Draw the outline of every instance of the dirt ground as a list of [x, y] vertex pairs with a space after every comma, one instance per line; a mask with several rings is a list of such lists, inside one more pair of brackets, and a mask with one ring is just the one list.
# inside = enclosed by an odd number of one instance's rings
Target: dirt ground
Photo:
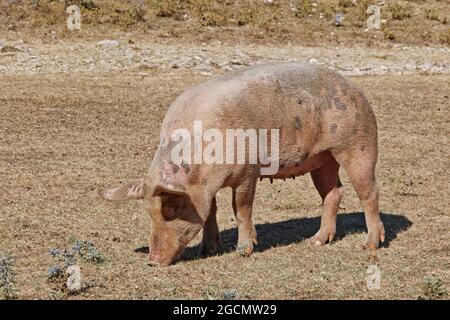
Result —
[[[449, 186], [450, 146], [450, 49], [446, 43], [413, 41], [381, 42], [371, 46], [362, 42], [354, 45], [293, 43], [271, 39], [265, 44], [253, 39], [234, 42], [233, 38], [183, 42], [177, 38], [147, 39], [142, 31], [107, 33], [103, 31], [87, 39], [80, 36], [33, 36], [24, 23], [17, 23], [18, 31], [0, 30], [0, 254], [12, 256], [14, 299], [224, 299], [447, 299], [450, 288], [450, 207]], [[375, 256], [360, 249], [366, 231], [362, 207], [344, 171], [340, 174], [347, 191], [339, 210], [336, 240], [329, 245], [314, 248], [307, 240], [320, 228], [321, 200], [308, 175], [289, 181], [264, 181], [258, 184], [254, 212], [259, 244], [251, 258], [239, 257], [234, 251], [237, 240], [236, 224], [233, 220], [230, 189], [221, 190], [218, 196], [218, 219], [222, 243], [219, 255], [200, 259], [196, 257], [200, 235], [190, 245], [178, 263], [169, 267], [149, 267], [146, 263], [150, 221], [139, 202], [113, 204], [101, 200], [96, 191], [106, 185], [135, 178], [146, 172], [158, 143], [160, 124], [169, 105], [184, 88], [221, 73], [266, 61], [297, 61], [318, 63], [342, 72], [363, 89], [374, 108], [378, 120], [380, 149], [377, 175], [381, 190], [380, 207], [387, 234], [386, 242]], [[91, 241], [105, 259], [101, 263], [78, 260], [85, 283], [83, 291], [69, 295], [57, 281], [49, 281], [49, 269], [57, 262], [48, 252], [54, 248], [71, 248], [75, 239]], [[381, 270], [381, 289], [368, 289], [366, 279], [373, 265]], [[0, 263], [0, 299], [4, 298], [4, 269]], [[115, 39], [118, 43], [98, 44], [102, 39]], [[430, 6], [441, 2], [427, 1]]]
[[[0, 165], [1, 183], [0, 247], [14, 255], [16, 263], [18, 298], [52, 298], [55, 293], [47, 278], [47, 270], [52, 264], [49, 248], [70, 246], [70, 237], [92, 240], [107, 259], [100, 265], [83, 264], [82, 269], [90, 288], [73, 298], [201, 298], [222, 298], [227, 291], [234, 290], [238, 298], [319, 298], [400, 298], [415, 299], [422, 296], [426, 277], [436, 275], [448, 286], [450, 265], [449, 254], [449, 151], [448, 144], [450, 75], [353, 77], [366, 92], [376, 111], [380, 129], [380, 154], [378, 174], [382, 192], [381, 207], [388, 236], [386, 246], [379, 250], [377, 258], [372, 258], [358, 248], [364, 238], [365, 226], [357, 196], [344, 178], [348, 191], [342, 202], [338, 222], [338, 240], [330, 245], [318, 248], [310, 246], [307, 240], [319, 227], [320, 199], [308, 176], [291, 182], [259, 183], [254, 215], [260, 243], [252, 258], [240, 258], [233, 251], [237, 237], [231, 209], [229, 189], [220, 193], [218, 214], [222, 240], [221, 255], [204, 259], [195, 259], [196, 243], [192, 244], [178, 264], [167, 268], [151, 268], [146, 265], [147, 255], [133, 251], [148, 244], [149, 219], [138, 203], [127, 203], [119, 206], [101, 201], [95, 191], [103, 185], [136, 177], [146, 171], [156, 146], [160, 122], [170, 102], [183, 87], [204, 77], [181, 71], [153, 73], [146, 77], [138, 75], [46, 76], [5, 76], [1, 78], [1, 148]], [[382, 272], [382, 290], [367, 290], [365, 281], [367, 266], [377, 264]]]

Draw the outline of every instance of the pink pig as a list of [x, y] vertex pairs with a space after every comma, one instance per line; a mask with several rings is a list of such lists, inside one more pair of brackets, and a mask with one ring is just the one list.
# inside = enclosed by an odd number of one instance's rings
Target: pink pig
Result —
[[[238, 240], [237, 249], [241, 254], [251, 256], [257, 237], [252, 218], [252, 209], [257, 181], [262, 178], [283, 179], [310, 173], [315, 186], [323, 200], [323, 212], [320, 228], [311, 240], [314, 245], [322, 245], [333, 240], [336, 230], [336, 216], [344, 190], [338, 175], [340, 165], [345, 169], [362, 203], [364, 209], [368, 233], [364, 247], [375, 250], [384, 239], [385, 234], [378, 207], [378, 189], [374, 173], [377, 160], [377, 126], [374, 112], [362, 92], [338, 73], [313, 64], [281, 63], [255, 66], [217, 77], [187, 90], [178, 97], [170, 107], [162, 124], [160, 144], [149, 170], [145, 176], [127, 184], [110, 187], [100, 192], [103, 198], [113, 201], [142, 198], [145, 209], [149, 212], [152, 223], [149, 265], [169, 265], [179, 257], [189, 242], [204, 228], [200, 254], [215, 254], [219, 244], [219, 231], [216, 218], [217, 209], [215, 196], [220, 188], [232, 187], [232, 204], [238, 227]], [[228, 129], [277, 129], [279, 142], [277, 171], [265, 175], [262, 169], [268, 165], [257, 162], [210, 164], [173, 160], [174, 149], [180, 147], [173, 138], [174, 131], [182, 129], [194, 136], [193, 127], [196, 121], [201, 122], [204, 129], [213, 128], [223, 133]], [[195, 147], [188, 158], [192, 159], [199, 155]], [[207, 147], [207, 142], [202, 140], [201, 147]]]

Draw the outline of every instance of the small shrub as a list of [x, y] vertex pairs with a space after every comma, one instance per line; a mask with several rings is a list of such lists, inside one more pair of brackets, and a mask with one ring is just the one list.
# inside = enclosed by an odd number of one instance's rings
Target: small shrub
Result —
[[5, 299], [13, 299], [15, 296], [15, 274], [12, 268], [13, 268], [14, 260], [12, 256], [8, 254], [2, 254], [0, 257], [0, 289], [2, 289]]
[[75, 240], [73, 247], [73, 251], [75, 252], [85, 261], [98, 264], [104, 262], [104, 258], [102, 254], [95, 246], [91, 241], [81, 240]]
[[442, 32], [439, 39], [442, 44], [450, 45], [450, 28]]
[[49, 254], [56, 260], [57, 264], [52, 266], [48, 270], [48, 279], [57, 278], [63, 274], [68, 267], [77, 264], [77, 257], [80, 257], [83, 261], [91, 263], [97, 264], [101, 263], [105, 261], [103, 254], [99, 251], [91, 241], [74, 239], [72, 247], [69, 249], [65, 249], [53, 248], [49, 250]]
[[384, 33], [384, 38], [388, 40], [393, 41], [397, 38], [396, 37], [394, 33], [388, 30], [385, 30]]
[[426, 297], [434, 300], [443, 298], [447, 296], [447, 292], [445, 288], [444, 289], [444, 284], [442, 280], [439, 277], [433, 276], [426, 278], [423, 288], [423, 292]]
[[353, 13], [352, 14], [353, 20], [358, 21], [356, 22], [364, 23], [366, 22], [368, 17], [367, 12], [367, 10], [368, 6], [372, 4], [372, 2], [368, 0], [361, 0], [356, 2], [356, 6]]
[[181, 15], [181, 11], [183, 10], [182, 0], [155, 0], [153, 4], [156, 8], [156, 16], [161, 17], [172, 17], [176, 16]]
[[338, 5], [340, 7], [347, 8], [355, 6], [355, 3], [351, 0], [339, 0]]
[[[54, 258], [56, 263], [49, 268], [47, 272], [48, 281], [54, 286], [53, 291], [55, 298], [61, 298], [68, 294], [78, 294], [81, 290], [74, 291], [68, 286], [67, 282], [70, 277], [71, 276], [67, 273], [71, 266], [76, 266], [79, 258], [83, 261], [90, 263], [99, 264], [105, 261], [104, 257], [91, 241], [85, 240], [72, 239], [72, 247], [68, 249], [51, 248], [49, 251], [50, 256]], [[84, 287], [82, 290], [86, 289], [88, 287]]]
[[76, 5], [87, 10], [93, 10], [97, 8], [97, 6], [94, 2], [93, 0], [65, 0], [64, 3], [65, 8], [66, 8], [72, 5]]
[[434, 9], [426, 9], [425, 11], [425, 15], [426, 19], [430, 20], [439, 21], [439, 16], [436, 10]]
[[50, 256], [56, 259], [57, 264], [52, 266], [48, 270], [48, 279], [52, 281], [63, 278], [66, 269], [70, 266], [76, 264], [76, 252], [72, 250], [65, 250], [67, 249], [62, 250], [58, 248], [52, 248], [49, 252]]
[[305, 17], [313, 13], [314, 12], [313, 7], [311, 0], [297, 0], [294, 5], [295, 10], [294, 8], [295, 16], [298, 17]]
[[82, 7], [88, 10], [94, 10], [96, 8], [96, 4], [91, 0], [82, 0], [80, 4]]
[[129, 17], [131, 21], [136, 22], [143, 22], [147, 21], [145, 19], [146, 12], [144, 8], [140, 7], [133, 7], [127, 10], [127, 12]]
[[411, 14], [412, 8], [408, 5], [404, 6], [396, 3], [388, 6], [388, 10], [391, 12], [392, 18], [392, 19], [397, 20], [401, 20], [412, 17], [411, 16]]
[[32, 0], [31, 3], [32, 8], [33, 10], [37, 10], [38, 9], [40, 5], [39, 0]]

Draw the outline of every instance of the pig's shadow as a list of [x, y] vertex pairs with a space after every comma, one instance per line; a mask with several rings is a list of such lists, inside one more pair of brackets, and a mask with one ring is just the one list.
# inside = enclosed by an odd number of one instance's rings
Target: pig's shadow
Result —
[[[301, 241], [305, 241], [314, 235], [320, 227], [320, 217], [302, 217], [279, 222], [259, 224], [255, 225], [258, 237], [258, 243], [255, 247], [255, 252], [263, 252], [273, 247], [284, 246]], [[363, 212], [355, 213], [342, 213], [338, 214], [336, 233], [334, 241], [339, 241], [347, 235], [357, 233], [364, 233], [367, 231]], [[391, 213], [382, 213], [382, 220], [384, 224], [386, 234], [385, 241], [381, 247], [388, 247], [391, 241], [397, 237], [397, 234], [409, 228], [413, 224], [410, 220], [403, 216]], [[232, 228], [220, 232], [221, 245], [218, 254], [219, 255], [235, 250], [237, 242], [237, 228]], [[199, 249], [199, 245], [188, 247], [181, 257], [181, 261], [196, 259]], [[148, 252], [148, 247], [144, 247], [134, 250], [137, 252]]]

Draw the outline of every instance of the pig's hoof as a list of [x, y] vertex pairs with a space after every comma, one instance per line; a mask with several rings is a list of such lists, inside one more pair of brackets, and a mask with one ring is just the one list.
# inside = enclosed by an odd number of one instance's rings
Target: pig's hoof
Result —
[[213, 256], [214, 255], [218, 252], [218, 248], [219, 244], [218, 243], [214, 243], [210, 242], [208, 243], [202, 243], [200, 248], [198, 252], [198, 256], [201, 257]]
[[384, 242], [385, 238], [385, 232], [383, 224], [380, 221], [380, 223], [375, 230], [369, 230], [366, 240], [363, 246], [364, 249], [369, 250], [375, 250], [379, 248], [379, 243], [381, 242], [379, 241]]
[[310, 242], [314, 245], [319, 246], [323, 245], [328, 242], [330, 242], [334, 239], [335, 233], [335, 229], [330, 229], [320, 228], [318, 232], [310, 239]]
[[253, 252], [253, 244], [251, 243], [244, 243], [242, 244], [238, 244], [236, 251], [240, 256], [247, 257], [251, 256]]

